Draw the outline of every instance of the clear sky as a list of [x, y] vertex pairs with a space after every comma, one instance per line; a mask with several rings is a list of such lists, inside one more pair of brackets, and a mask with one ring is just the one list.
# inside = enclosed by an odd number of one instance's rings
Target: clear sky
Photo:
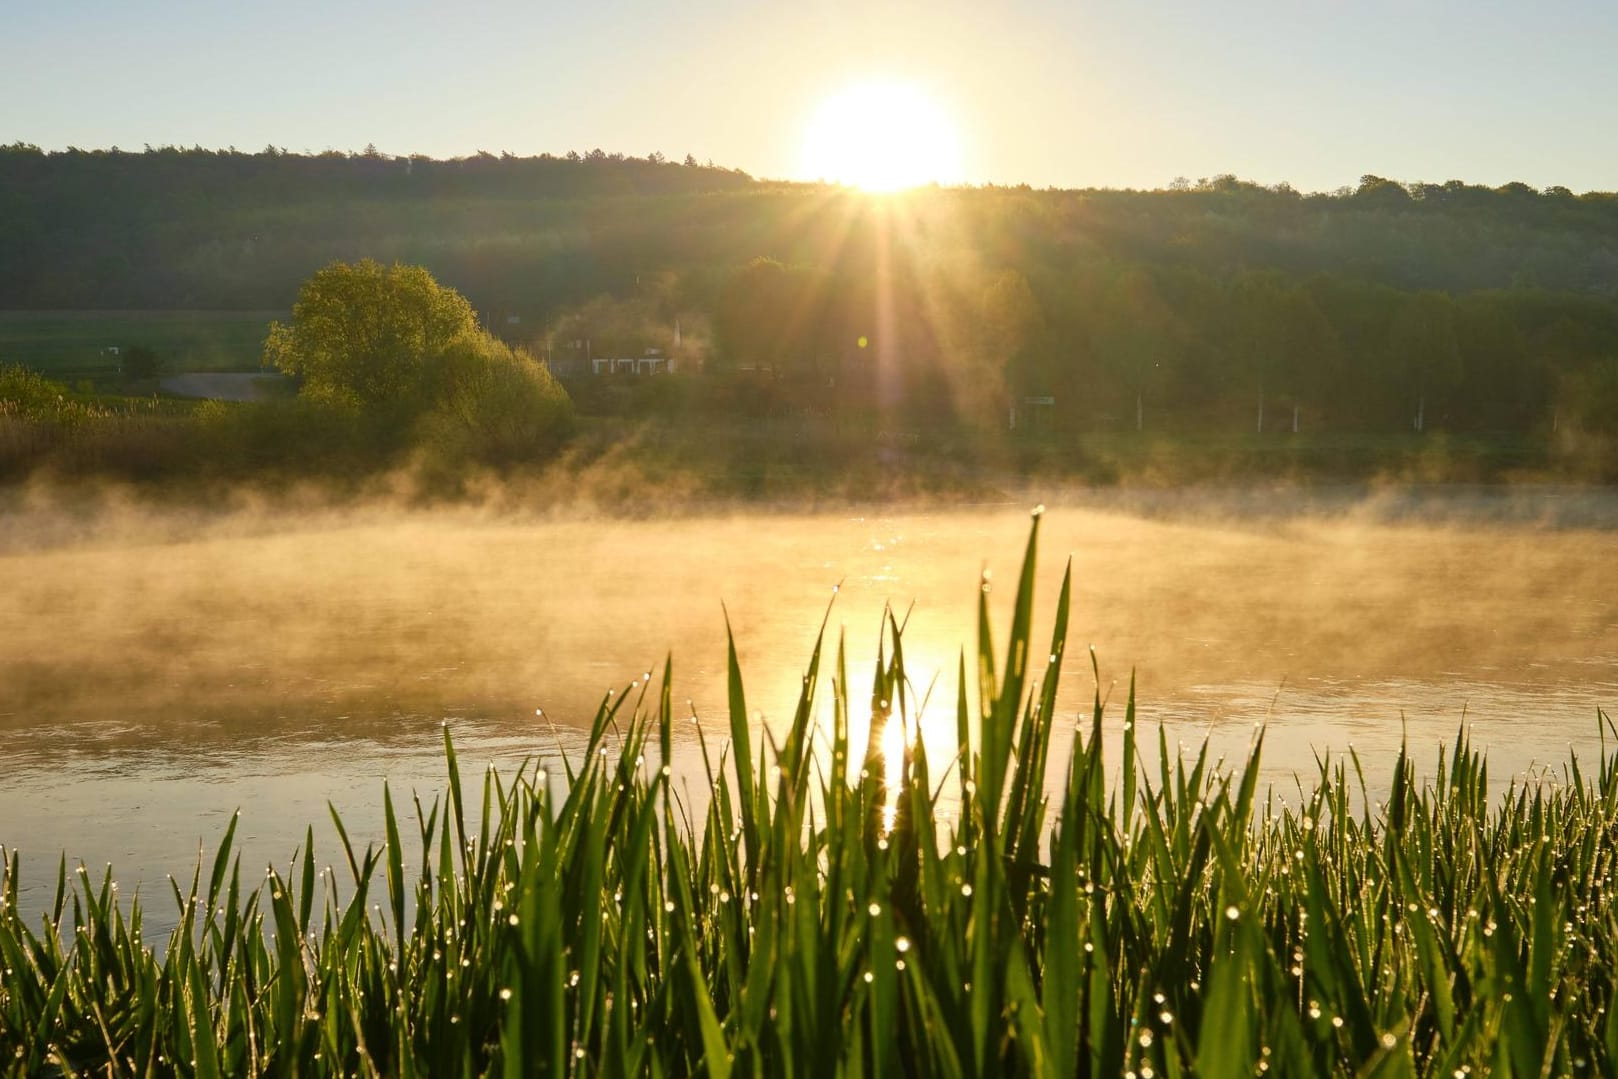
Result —
[[1220, 173], [1310, 190], [1333, 189], [1369, 172], [1400, 179], [1618, 189], [1618, 0], [1068, 0], [796, 0], [790, 4], [737, 0], [472, 0], [459, 4], [410, 0], [75, 0], [69, 4], [0, 0], [0, 141], [136, 149], [151, 144], [356, 150], [371, 142], [387, 153], [565, 152], [571, 149], [694, 155], [765, 177], [803, 178], [801, 145], [819, 103], [849, 83], [881, 78], [911, 83], [955, 119], [967, 181], [1149, 188]]

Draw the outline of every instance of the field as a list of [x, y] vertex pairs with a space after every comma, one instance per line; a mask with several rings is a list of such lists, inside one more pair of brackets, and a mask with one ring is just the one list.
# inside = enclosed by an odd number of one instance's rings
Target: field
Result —
[[286, 317], [284, 312], [266, 311], [0, 311], [0, 364], [16, 363], [31, 367], [53, 379], [73, 383], [86, 379], [98, 387], [118, 381], [120, 356], [108, 350], [143, 346], [155, 352], [165, 374], [199, 371], [256, 371], [269, 321]]
[[[1032, 638], [1035, 523], [1000, 654], [984, 579], [971, 691], [963, 653], [954, 757], [934, 760], [913, 733], [917, 703], [896, 618], [873, 671], [852, 682], [840, 645], [816, 643], [791, 726], [756, 745], [734, 645], [727, 667], [730, 740], [702, 747], [708, 782], [694, 797], [666, 769], [677, 719], [667, 670], [603, 699], [582, 755], [544, 761], [465, 791], [447, 734], [448, 789], [430, 805], [384, 797], [385, 842], [380, 849], [343, 847], [329, 860], [306, 845], [287, 870], [259, 873], [232, 860], [233, 825], [190, 884], [171, 889], [180, 924], [160, 949], [142, 938], [140, 905], [121, 902], [112, 874], [62, 873], [40, 932], [19, 918], [16, 857], [0, 875], [0, 1056], [10, 1074], [590, 1075], [1287, 1076], [1609, 1075], [1618, 1059], [1618, 922], [1610, 895], [1618, 803], [1618, 754], [1495, 799], [1465, 733], [1426, 780], [1401, 753], [1384, 802], [1369, 802], [1357, 759], [1327, 761], [1279, 796], [1259, 790], [1260, 736], [1235, 772], [1194, 750], [1144, 767], [1131, 694], [1124, 708], [1121, 770], [1102, 760], [1103, 703], [1077, 731], [1057, 722], [1055, 704], [1073, 586], [1064, 576], [1048, 655]], [[823, 728], [813, 702], [829, 679], [835, 709]], [[1047, 766], [1060, 777], [1056, 804], [1043, 797]]]

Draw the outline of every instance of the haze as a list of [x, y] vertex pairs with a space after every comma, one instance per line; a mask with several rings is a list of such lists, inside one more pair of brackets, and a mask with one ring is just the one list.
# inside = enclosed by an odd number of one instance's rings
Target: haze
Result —
[[[1003, 609], [1026, 534], [1026, 506], [1011, 504], [976, 508], [851, 510], [816, 515], [772, 510], [609, 522], [456, 509], [412, 511], [377, 506], [298, 517], [274, 508], [217, 515], [125, 509], [86, 521], [49, 507], [24, 510], [8, 519], [0, 629], [9, 645], [0, 659], [0, 721], [13, 732], [51, 730], [51, 739], [221, 743], [319, 730], [341, 737], [459, 715], [529, 730], [536, 707], [559, 725], [585, 726], [601, 697], [674, 656], [677, 695], [717, 722], [723, 714], [724, 611], [734, 628], [754, 707], [768, 720], [788, 713], [821, 614], [841, 581], [830, 626], [846, 629], [853, 658], [872, 652], [882, 606], [913, 611], [906, 644], [913, 671], [940, 674], [940, 700], [952, 701], [956, 653], [973, 642], [973, 602], [979, 566], [1000, 571], [995, 600]], [[1095, 689], [1084, 644], [1097, 648], [1106, 692], [1138, 670], [1143, 703], [1168, 710], [1207, 697], [1202, 723], [1241, 713], [1230, 698], [1271, 693], [1282, 716], [1294, 694], [1427, 682], [1586, 687], [1618, 652], [1618, 607], [1606, 586], [1613, 497], [1595, 493], [1565, 504], [1586, 511], [1568, 527], [1524, 522], [1518, 500], [1460, 492], [1420, 506], [1281, 496], [1168, 496], [1129, 507], [1094, 497], [1050, 512], [1041, 546], [1042, 611], [1047, 618], [1067, 554], [1074, 560], [1075, 602], [1064, 701], [1077, 712]], [[1439, 698], [1439, 735], [1451, 732], [1463, 709], [1489, 713], [1461, 687]], [[1424, 690], [1394, 691], [1370, 722], [1431, 702]]]

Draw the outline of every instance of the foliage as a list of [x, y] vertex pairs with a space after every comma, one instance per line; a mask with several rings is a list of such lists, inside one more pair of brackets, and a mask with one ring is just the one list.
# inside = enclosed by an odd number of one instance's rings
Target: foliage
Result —
[[386, 268], [367, 258], [355, 263], [335, 262], [314, 273], [302, 286], [289, 324], [272, 323], [265, 343], [264, 362], [303, 379], [303, 391], [314, 396], [366, 406], [398, 406], [420, 399], [427, 367], [458, 339], [477, 332], [477, 319], [468, 301], [454, 290], [439, 285], [423, 267], [396, 265]]
[[[880, 202], [814, 185], [754, 182], [731, 171], [605, 153], [529, 158], [484, 154], [448, 162], [375, 153], [310, 155], [186, 150], [44, 152], [20, 144], [0, 149], [0, 308], [285, 308], [302, 280], [334, 260], [419, 264], [466, 296], [512, 342], [553, 358], [565, 378], [583, 362], [550, 345], [591, 338], [616, 348], [666, 347], [674, 324], [711, 323], [714, 367], [768, 367], [797, 409], [824, 413], [873, 407], [915, 425], [1003, 426], [1006, 404], [1053, 395], [1053, 431], [1263, 431], [1406, 432], [1461, 434], [1549, 431], [1563, 376], [1618, 354], [1618, 194], [1409, 182], [1368, 175], [1352, 190], [1307, 195], [1219, 176], [1158, 191], [1045, 191], [1000, 187], [923, 191]], [[1269, 409], [1294, 420], [1254, 423]], [[1282, 323], [1258, 327], [1243, 311]]]
[[104, 414], [102, 410], [62, 384], [46, 378], [33, 370], [16, 365], [0, 365], [0, 418], [11, 418], [67, 426], [72, 426]]
[[16, 365], [0, 365], [0, 408], [4, 408], [8, 414], [33, 417], [53, 412], [68, 392], [67, 388], [32, 370]]
[[1618, 357], [1614, 357], [1569, 374], [1562, 389], [1562, 397], [1571, 423], [1579, 432], [1601, 436], [1618, 436]]
[[431, 406], [419, 422], [417, 441], [438, 465], [458, 468], [470, 464], [504, 466], [542, 458], [559, 445], [572, 430], [572, 404], [567, 394], [546, 369], [525, 352], [518, 351], [482, 331], [461, 335], [438, 353], [427, 376]]
[[265, 346], [265, 360], [304, 379], [300, 395], [330, 419], [349, 412], [353, 421], [371, 429], [370, 441], [383, 448], [415, 442], [433, 468], [457, 471], [470, 464], [502, 466], [532, 461], [555, 449], [571, 430], [572, 405], [565, 391], [535, 359], [495, 338], [480, 327], [468, 301], [454, 290], [438, 284], [424, 268], [363, 261], [352, 264], [336, 262], [315, 273], [303, 286], [289, 325], [272, 324]]
[[[1242, 771], [1227, 773], [1201, 753], [1144, 765], [1131, 701], [1122, 720], [1122, 774], [1108, 787], [1101, 700], [1060, 764], [1069, 725], [1054, 713], [1071, 596], [1064, 580], [1045, 679], [1034, 680], [1032, 535], [1002, 661], [996, 662], [984, 596], [972, 694], [963, 653], [954, 760], [929, 760], [897, 619], [889, 617], [867, 698], [852, 689], [844, 649], [813, 651], [791, 725], [757, 745], [734, 648], [729, 655], [729, 744], [714, 758], [698, 724], [708, 790], [677, 793], [669, 767], [676, 729], [668, 670], [602, 702], [584, 755], [485, 779], [480, 800], [464, 788], [447, 732], [448, 789], [443, 799], [402, 814], [385, 786], [384, 847], [341, 851], [344, 883], [317, 870], [312, 832], [287, 873], [241, 874], [229, 827], [211, 866], [172, 891], [179, 923], [160, 952], [142, 938], [142, 899], [123, 905], [111, 878], [61, 870], [40, 932], [23, 923], [14, 852], [0, 877], [0, 1059], [10, 1074], [541, 1075], [769, 1075], [1398, 1076], [1610, 1074], [1618, 1055], [1618, 928], [1609, 888], [1618, 816], [1618, 754], [1587, 776], [1571, 761], [1563, 782], [1518, 786], [1491, 800], [1486, 765], [1461, 734], [1452, 757], [1422, 784], [1401, 754], [1386, 802], [1358, 804], [1346, 762], [1326, 760], [1296, 806], [1258, 797], [1259, 737]], [[899, 762], [882, 759], [878, 730], [900, 723], [910, 743]], [[815, 706], [829, 675], [833, 708], [828, 732]], [[873, 714], [869, 744], [857, 744], [866, 703]], [[1059, 802], [1047, 804], [1047, 769], [1056, 769]]]
[[131, 379], [150, 379], [156, 377], [162, 369], [162, 361], [154, 349], [145, 345], [133, 345], [123, 348], [121, 366], [124, 376]]

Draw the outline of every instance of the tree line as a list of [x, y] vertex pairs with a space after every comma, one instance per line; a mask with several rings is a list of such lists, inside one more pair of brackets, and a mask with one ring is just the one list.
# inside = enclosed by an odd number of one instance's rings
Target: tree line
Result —
[[1309, 194], [1220, 176], [1151, 191], [1039, 190], [1023, 187], [928, 189], [886, 201], [819, 185], [758, 181], [732, 170], [601, 152], [520, 158], [487, 153], [450, 161], [362, 154], [181, 150], [46, 152], [16, 144], [0, 149], [0, 307], [287, 309], [301, 282], [334, 259], [419, 264], [467, 297], [491, 328], [564, 371], [573, 351], [682, 350], [691, 368], [748, 379], [773, 409], [820, 411], [879, 408], [924, 420], [1001, 427], [1028, 399], [1053, 400], [1061, 424], [1082, 428], [1361, 431], [1608, 431], [1618, 407], [1618, 194], [1510, 185], [1401, 183], [1373, 175], [1335, 193]]

